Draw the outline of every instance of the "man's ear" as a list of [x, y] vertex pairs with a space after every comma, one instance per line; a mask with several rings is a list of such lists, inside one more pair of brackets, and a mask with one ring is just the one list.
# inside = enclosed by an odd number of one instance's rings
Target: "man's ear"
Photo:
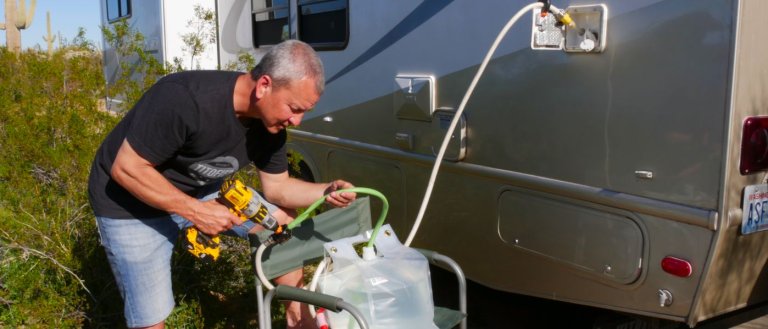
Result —
[[256, 84], [256, 97], [260, 99], [264, 97], [270, 90], [272, 86], [272, 78], [267, 75], [262, 75], [257, 79]]

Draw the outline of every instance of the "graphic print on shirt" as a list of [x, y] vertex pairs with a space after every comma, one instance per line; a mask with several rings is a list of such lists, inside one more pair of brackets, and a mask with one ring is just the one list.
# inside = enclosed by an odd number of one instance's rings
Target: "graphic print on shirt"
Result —
[[195, 179], [201, 186], [213, 181], [227, 176], [233, 173], [239, 169], [239, 164], [237, 158], [230, 156], [214, 158], [216, 159], [199, 161], [194, 163], [189, 166], [189, 176]]

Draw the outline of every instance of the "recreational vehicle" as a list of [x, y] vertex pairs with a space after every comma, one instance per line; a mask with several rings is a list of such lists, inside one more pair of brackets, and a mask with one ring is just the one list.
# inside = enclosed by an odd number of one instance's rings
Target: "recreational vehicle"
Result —
[[[274, 44], [288, 38], [303, 40], [316, 48], [325, 65], [326, 89], [318, 104], [290, 134], [291, 148], [301, 156], [304, 177], [321, 181], [337, 176], [380, 191], [390, 199], [388, 222], [404, 237], [418, 218], [445, 135], [451, 130], [414, 245], [436, 250], [457, 260], [471, 280], [495, 289], [682, 322], [694, 327], [703, 320], [768, 301], [768, 235], [765, 215], [768, 204], [768, 46], [764, 34], [768, 2], [761, 0], [657, 0], [551, 1], [571, 15], [576, 25], [563, 25], [536, 10], [526, 12], [490, 52], [495, 39], [517, 11], [530, 3], [522, 0], [369, 1], [329, 0], [218, 0], [218, 56], [222, 66], [246, 52], [258, 58]], [[467, 92], [488, 53], [492, 54], [470, 97]]]
[[[181, 56], [180, 35], [192, 13], [193, 2], [216, 7], [218, 47], [201, 67], [225, 67], [247, 53], [258, 59], [272, 45], [289, 38], [303, 40], [316, 48], [325, 65], [326, 93], [298, 127], [290, 131], [290, 147], [301, 158], [300, 173], [305, 179], [321, 181], [337, 177], [380, 191], [389, 198], [389, 223], [414, 246], [432, 249], [456, 259], [471, 280], [494, 289], [686, 323], [692, 328], [704, 320], [768, 302], [768, 209], [768, 47], [763, 34], [768, 2], [761, 0], [603, 0], [552, 0], [552, 4], [566, 11], [576, 24], [562, 24], [539, 8], [517, 15], [529, 2], [519, 0], [369, 1], [329, 0], [281, 0], [155, 1], [103, 0], [102, 25], [124, 20], [146, 37], [146, 49], [164, 63]], [[121, 67], [113, 50], [105, 45], [105, 75], [108, 85]]]
[[[161, 64], [173, 64], [178, 60], [183, 67], [189, 69], [217, 69], [218, 61], [215, 43], [208, 44], [202, 53], [193, 58], [183, 40], [185, 34], [194, 33], [196, 26], [190, 26], [190, 22], [197, 23], [194, 10], [196, 5], [205, 10], [214, 10], [214, 0], [144, 0], [140, 1], [122, 0], [101, 0], [101, 26], [110, 29], [114, 23], [125, 21], [133, 32], [140, 33], [144, 39], [144, 51], [152, 56]], [[137, 56], [121, 57], [112, 45], [103, 39], [104, 59], [104, 71], [107, 88], [112, 87], [123, 69], [132, 69], [141, 59]], [[109, 99], [110, 103], [119, 103], [120, 99]], [[133, 74], [132, 79], [141, 79], [141, 75]], [[128, 64], [120, 66], [122, 62]]]

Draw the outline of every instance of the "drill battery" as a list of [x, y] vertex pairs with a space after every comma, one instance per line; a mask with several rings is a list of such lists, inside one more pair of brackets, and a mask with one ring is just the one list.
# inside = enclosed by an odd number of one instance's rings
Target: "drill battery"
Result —
[[220, 255], [221, 245], [220, 236], [215, 236], [211, 237], [198, 230], [193, 225], [184, 229], [182, 243], [183, 241], [183, 248], [193, 255], [197, 258], [207, 263], [216, 261]]

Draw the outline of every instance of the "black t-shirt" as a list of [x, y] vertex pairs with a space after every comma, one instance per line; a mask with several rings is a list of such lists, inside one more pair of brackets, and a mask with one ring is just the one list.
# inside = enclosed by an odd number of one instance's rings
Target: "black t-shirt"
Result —
[[143, 203], [114, 181], [109, 174], [119, 148], [125, 138], [139, 155], [154, 165], [157, 170], [175, 186], [189, 195], [194, 196], [207, 185], [220, 183], [222, 179], [252, 161], [260, 170], [270, 173], [284, 173], [288, 168], [286, 154], [286, 134], [284, 130], [277, 134], [269, 133], [260, 120], [253, 119], [245, 125], [234, 115], [233, 96], [236, 79], [243, 73], [212, 71], [188, 71], [165, 76], [151, 87], [106, 138], [98, 150], [92, 165], [89, 181], [89, 199], [95, 215], [113, 218], [146, 218], [162, 216], [167, 213]]

